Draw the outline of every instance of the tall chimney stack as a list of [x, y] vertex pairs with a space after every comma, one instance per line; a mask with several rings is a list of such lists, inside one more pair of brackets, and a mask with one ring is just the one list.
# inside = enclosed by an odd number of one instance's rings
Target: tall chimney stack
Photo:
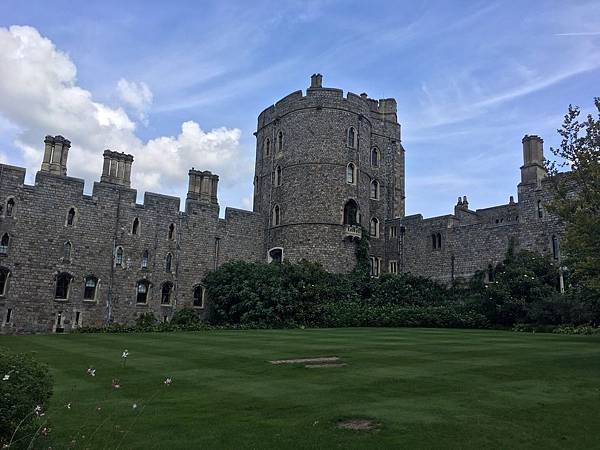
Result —
[[310, 88], [322, 88], [322, 75], [317, 73], [318, 74], [313, 74], [311, 77], [311, 83]]
[[63, 176], [67, 176], [67, 166], [68, 152], [71, 145], [70, 141], [59, 135], [53, 137], [49, 135], [44, 138], [44, 153], [41, 168], [42, 172], [50, 173], [56, 175]]
[[134, 159], [132, 155], [113, 151], [106, 149], [103, 154], [104, 159], [102, 176], [101, 177], [101, 182], [113, 184], [129, 188], [131, 184], [131, 167]]
[[189, 181], [187, 199], [199, 201], [206, 203], [218, 204], [217, 193], [219, 176], [213, 174], [209, 171], [200, 171], [193, 168], [189, 171]]
[[523, 160], [524, 164], [521, 168], [521, 184], [539, 184], [541, 181], [547, 174], [544, 164], [543, 139], [535, 135], [525, 135], [522, 140], [523, 148]]

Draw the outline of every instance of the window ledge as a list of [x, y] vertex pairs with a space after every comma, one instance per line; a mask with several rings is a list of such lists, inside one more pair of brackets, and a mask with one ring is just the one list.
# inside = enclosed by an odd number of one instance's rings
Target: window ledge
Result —
[[146, 307], [149, 305], [146, 303], [137, 303], [137, 301], [135, 305], [141, 307]]
[[69, 301], [68, 297], [67, 299], [64, 299], [54, 298], [54, 301], [64, 303]]

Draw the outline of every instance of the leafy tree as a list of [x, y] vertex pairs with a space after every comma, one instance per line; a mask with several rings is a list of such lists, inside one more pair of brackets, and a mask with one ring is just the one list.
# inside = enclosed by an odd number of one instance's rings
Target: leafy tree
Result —
[[[557, 132], [563, 137], [559, 148], [550, 148], [557, 160], [548, 163], [547, 167], [556, 191], [556, 196], [549, 208], [567, 223], [563, 246], [567, 265], [571, 271], [573, 282], [596, 292], [600, 296], [600, 98], [594, 98], [595, 106], [599, 114], [595, 117], [589, 113], [585, 120], [580, 120], [580, 109], [570, 105], [562, 126]], [[570, 169], [571, 173], [565, 174], [560, 171], [565, 168]]]

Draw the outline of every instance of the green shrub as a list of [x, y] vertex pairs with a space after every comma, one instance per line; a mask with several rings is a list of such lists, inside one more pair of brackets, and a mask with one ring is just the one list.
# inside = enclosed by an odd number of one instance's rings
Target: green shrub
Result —
[[415, 276], [410, 274], [404, 274], [392, 275], [386, 274], [375, 282], [371, 295], [370, 302], [375, 305], [389, 305], [391, 304], [409, 306], [413, 305], [420, 306], [428, 306], [444, 304], [450, 302], [452, 298], [452, 293], [447, 287], [426, 277]]
[[172, 318], [170, 322], [173, 325], [189, 326], [199, 324], [201, 320], [198, 314], [194, 309], [189, 308], [185, 308], [176, 311]]
[[[157, 324], [157, 320], [153, 313], [147, 312], [139, 315], [136, 319], [136, 327], [143, 329], [150, 329]], [[120, 325], [112, 325], [117, 327]]]
[[576, 334], [587, 335], [600, 334], [600, 327], [594, 327], [590, 325], [562, 325], [555, 328], [552, 332], [559, 334]]
[[301, 325], [310, 326], [319, 322], [319, 304], [331, 301], [343, 301], [357, 297], [351, 281], [347, 276], [328, 273], [317, 264], [304, 261], [297, 264], [270, 264], [236, 261], [225, 264], [216, 271], [209, 274], [204, 280], [209, 300], [209, 322], [216, 325], [233, 324], [262, 324], [266, 326], [288, 327]]
[[27, 355], [12, 353], [0, 347], [0, 447], [7, 445], [11, 440], [29, 443], [38, 426], [37, 421], [38, 415], [43, 411], [52, 393], [52, 378], [46, 366], [38, 362]]

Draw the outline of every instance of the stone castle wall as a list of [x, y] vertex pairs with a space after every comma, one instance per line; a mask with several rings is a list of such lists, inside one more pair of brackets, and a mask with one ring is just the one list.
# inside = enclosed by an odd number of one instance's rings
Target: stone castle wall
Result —
[[[3, 314], [2, 333], [55, 331], [60, 316], [60, 327], [67, 331], [75, 326], [99, 326], [109, 323], [125, 323], [134, 321], [139, 314], [149, 312], [163, 320], [169, 320], [178, 308], [195, 307], [201, 315], [205, 310], [202, 304], [194, 307], [194, 291], [208, 272], [227, 261], [238, 259], [257, 261], [262, 251], [262, 233], [258, 232], [261, 219], [258, 213], [226, 209], [225, 220], [219, 219], [219, 205], [210, 201], [187, 199], [185, 212], [180, 212], [180, 199], [146, 192], [143, 204], [136, 204], [137, 192], [119, 183], [95, 182], [91, 196], [84, 195], [84, 181], [44, 171], [37, 172], [35, 186], [24, 185], [25, 169], [0, 164], [0, 200], [5, 205], [9, 198], [14, 198], [15, 206], [8, 218], [5, 207], [0, 221], [0, 235], [8, 234], [10, 238], [7, 254], [0, 256], [0, 265], [11, 272], [4, 296], [0, 296], [0, 310]], [[67, 273], [71, 278], [67, 299], [55, 299], [57, 276]], [[98, 279], [94, 299], [84, 299], [84, 286], [87, 275]], [[149, 287], [146, 303], [137, 303], [137, 282], [147, 280]], [[169, 302], [163, 302], [162, 287], [164, 283], [173, 283]], [[72, 224], [68, 224], [68, 214], [72, 207], [75, 212]], [[66, 258], [64, 248], [66, 242], [71, 244], [70, 256]], [[122, 264], [117, 264], [117, 249], [122, 249]], [[171, 255], [170, 270], [167, 270], [167, 255]], [[11, 317], [8, 324], [5, 319], [9, 308]], [[145, 251], [148, 263], [143, 264]], [[134, 233], [134, 220], [138, 225]]]
[[[298, 90], [263, 111], [258, 118], [253, 212], [227, 208], [224, 219], [220, 219], [217, 198], [218, 177], [207, 171], [190, 170], [188, 195], [182, 212], [179, 198], [146, 192], [143, 204], [136, 204], [137, 191], [130, 187], [133, 156], [105, 150], [103, 172], [90, 195], [84, 195], [84, 180], [67, 177], [67, 157], [71, 142], [59, 136], [44, 139], [44, 159], [33, 186], [25, 185], [25, 169], [0, 164], [0, 236], [9, 235], [9, 247], [0, 246], [0, 273], [10, 274], [0, 297], [0, 333], [68, 331], [77, 326], [100, 326], [111, 323], [132, 323], [140, 314], [150, 312], [162, 320], [169, 320], [177, 309], [192, 307], [203, 316], [202, 278], [229, 260], [268, 261], [274, 259], [295, 262], [305, 259], [321, 263], [328, 271], [347, 272], [354, 268], [356, 243], [363, 228], [369, 230], [372, 217], [379, 219], [379, 231], [369, 239], [373, 276], [388, 272], [409, 272], [447, 282], [468, 277], [502, 260], [510, 246], [537, 251], [560, 260], [559, 243], [564, 225], [544, 209], [553, 194], [543, 168], [543, 141], [535, 135], [523, 138], [523, 162], [517, 202], [471, 211], [466, 197], [459, 199], [452, 214], [429, 218], [404, 215], [404, 153], [394, 99], [377, 100], [321, 86], [321, 75], [314, 75], [305, 96]], [[70, 280], [67, 298], [57, 298], [57, 285], [65, 276]], [[95, 296], [85, 299], [85, 285], [90, 276], [96, 280]], [[139, 284], [147, 286], [146, 302], [139, 302]], [[377, 198], [372, 198], [371, 181], [380, 183]], [[351, 162], [356, 167], [352, 182], [348, 182], [348, 166]], [[354, 201], [359, 211], [352, 220], [348, 207]], [[372, 164], [372, 148], [379, 150], [379, 164]], [[350, 127], [356, 132], [354, 146], [347, 139]], [[277, 223], [274, 217], [275, 205], [280, 209]], [[67, 242], [71, 254], [64, 254]]]

